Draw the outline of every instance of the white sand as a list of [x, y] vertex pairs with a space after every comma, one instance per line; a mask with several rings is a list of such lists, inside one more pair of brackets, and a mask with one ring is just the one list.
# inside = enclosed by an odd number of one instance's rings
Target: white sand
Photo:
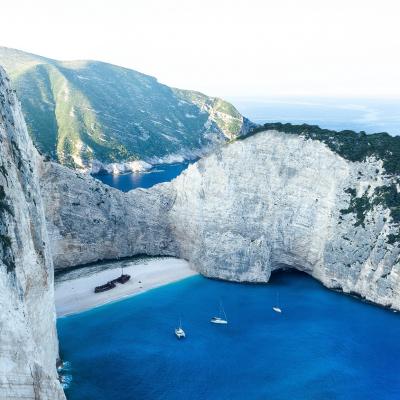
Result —
[[[80, 312], [86, 310], [111, 302], [127, 297], [139, 294], [151, 289], [189, 277], [197, 274], [195, 271], [191, 270], [188, 263], [184, 260], [173, 258], [158, 258], [148, 259], [118, 262], [106, 264], [100, 264], [96, 266], [84, 267], [78, 270], [73, 270], [62, 276], [56, 280], [55, 289], [55, 297], [56, 311], [58, 317]], [[131, 275], [131, 279], [125, 284], [116, 284], [116, 287], [108, 291], [100, 293], [94, 293], [94, 288], [120, 276], [122, 263], [124, 266], [124, 273]]]

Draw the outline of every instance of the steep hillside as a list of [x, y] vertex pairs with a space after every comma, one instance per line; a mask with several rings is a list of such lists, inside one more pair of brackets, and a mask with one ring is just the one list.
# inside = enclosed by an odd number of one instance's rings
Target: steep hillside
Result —
[[53, 268], [37, 172], [41, 160], [30, 139], [14, 92], [10, 87], [8, 79], [0, 67], [0, 398], [6, 400], [16, 399], [49, 400], [62, 400], [64, 396], [56, 371], [56, 362], [58, 355], [58, 344], [56, 336], [53, 279]]
[[96, 61], [83, 61], [63, 62], [49, 59], [9, 48], [0, 47], [0, 64], [6, 68], [17, 91], [30, 133], [40, 151], [63, 164], [73, 167], [84, 167], [96, 159], [103, 163], [124, 162], [140, 159], [152, 162], [182, 158], [190, 158], [203, 153], [206, 149], [248, 130], [249, 124], [232, 105], [220, 99], [209, 97], [197, 92], [174, 89], [160, 83], [154, 78], [132, 70]]

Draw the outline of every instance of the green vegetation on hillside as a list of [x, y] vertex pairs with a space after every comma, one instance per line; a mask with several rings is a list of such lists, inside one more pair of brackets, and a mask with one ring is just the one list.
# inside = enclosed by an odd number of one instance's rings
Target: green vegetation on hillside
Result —
[[119, 162], [140, 159], [161, 158], [169, 155], [195, 152], [217, 140], [223, 141], [237, 136], [242, 128], [243, 118], [232, 105], [220, 99], [209, 97], [197, 92], [174, 89], [160, 83], [154, 78], [132, 70], [101, 62], [89, 61], [62, 62], [15, 50], [0, 47], [0, 64], [5, 66], [20, 99], [29, 131], [36, 145], [40, 151], [63, 164], [73, 167], [79, 167], [95, 159], [105, 162]]
[[243, 118], [233, 105], [219, 98], [209, 97], [199, 92], [179, 89], [173, 89], [177, 95], [198, 106], [201, 110], [210, 114], [218, 126], [229, 139], [237, 137], [241, 131], [243, 122]]

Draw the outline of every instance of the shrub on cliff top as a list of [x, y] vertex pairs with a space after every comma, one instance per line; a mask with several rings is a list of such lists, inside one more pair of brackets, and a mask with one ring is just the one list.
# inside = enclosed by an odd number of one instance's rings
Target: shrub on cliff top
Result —
[[320, 141], [326, 144], [330, 149], [346, 159], [353, 161], [362, 161], [371, 155], [382, 160], [386, 172], [391, 175], [400, 174], [400, 136], [392, 136], [385, 132], [371, 134], [367, 134], [363, 131], [359, 132], [348, 130], [338, 131], [320, 128], [319, 126], [306, 124], [296, 125], [289, 123], [267, 123], [252, 130], [247, 134], [240, 137], [239, 139], [244, 139], [262, 131], [269, 130], [274, 130], [285, 133], [301, 135], [307, 138]]

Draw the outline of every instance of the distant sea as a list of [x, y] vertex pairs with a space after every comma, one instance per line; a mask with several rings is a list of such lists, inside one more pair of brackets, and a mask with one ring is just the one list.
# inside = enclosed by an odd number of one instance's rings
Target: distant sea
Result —
[[[141, 295], [76, 315], [58, 320], [61, 355], [68, 365], [63, 373], [70, 384], [66, 391], [68, 400], [130, 400], [135, 399], [162, 400], [250, 400], [255, 399], [278, 400], [398, 400], [400, 396], [400, 315], [326, 289], [313, 279], [301, 273], [287, 271], [274, 274], [269, 284], [263, 285], [240, 284], [211, 280], [198, 276], [153, 290]], [[218, 313], [220, 300], [223, 304], [229, 321], [227, 327], [210, 324], [209, 319]], [[180, 318], [187, 335], [186, 339], [180, 341], [173, 335]], [[283, 313], [278, 315], [272, 309], [276, 302], [278, 292]]]
[[297, 124], [305, 123], [318, 125], [324, 128], [339, 130], [349, 129], [357, 131], [364, 131], [368, 133], [372, 133], [385, 131], [393, 135], [400, 135], [400, 99], [362, 99], [340, 98], [316, 98], [312, 97], [296, 98], [233, 98], [229, 99], [238, 109], [241, 113], [255, 123], [276, 122], [289, 122]]

